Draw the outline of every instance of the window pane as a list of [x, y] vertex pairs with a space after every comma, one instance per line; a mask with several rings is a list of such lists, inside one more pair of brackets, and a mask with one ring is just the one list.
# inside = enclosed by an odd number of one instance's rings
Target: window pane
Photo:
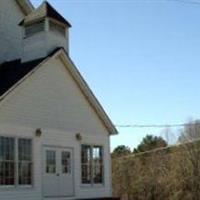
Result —
[[93, 179], [94, 183], [102, 183], [103, 181], [103, 162], [102, 147], [98, 146], [94, 146], [93, 149]]
[[18, 155], [19, 161], [32, 161], [32, 141], [29, 139], [19, 139], [18, 142]]
[[19, 139], [18, 142], [18, 169], [19, 185], [31, 185], [32, 183], [32, 140], [28, 139]]
[[82, 183], [87, 184], [91, 183], [91, 166], [89, 165], [84, 165], [83, 163], [82, 168]]
[[31, 185], [32, 183], [32, 164], [28, 162], [20, 162], [18, 166], [20, 167], [18, 168], [19, 174], [19, 185]]
[[91, 178], [92, 172], [91, 174], [92, 170], [91, 172], [92, 167], [91, 164], [92, 164], [91, 160], [92, 162], [91, 157], [91, 147], [87, 145], [82, 145], [81, 162], [82, 160], [82, 183], [87, 184], [91, 183]]
[[46, 173], [56, 173], [56, 152], [51, 150], [47, 150], [46, 153]]
[[91, 161], [91, 147], [87, 145], [82, 145], [82, 163], [85, 164], [89, 164]]
[[93, 149], [93, 160], [95, 163], [99, 163], [102, 162], [102, 147], [98, 146], [94, 146]]
[[62, 155], [62, 173], [71, 173], [71, 159], [70, 152], [65, 151], [65, 153], [63, 150]]
[[10, 160], [14, 161], [14, 138], [2, 137], [0, 137], [0, 160], [8, 160], [12, 161]]
[[94, 178], [93, 176], [94, 183], [102, 183], [103, 181], [103, 166], [101, 165], [94, 165], [93, 168], [93, 174]]
[[15, 144], [14, 138], [2, 137], [0, 137], [0, 185], [14, 185], [15, 181], [15, 175], [14, 154]]

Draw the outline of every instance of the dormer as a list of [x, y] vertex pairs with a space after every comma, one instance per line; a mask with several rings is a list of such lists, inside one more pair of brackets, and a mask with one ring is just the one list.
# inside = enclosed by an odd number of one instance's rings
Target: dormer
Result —
[[23, 30], [23, 50], [22, 61], [24, 62], [35, 59], [47, 56], [54, 50], [59, 47], [61, 47], [65, 49], [68, 54], [69, 52], [69, 28], [71, 27], [70, 23], [59, 14], [49, 3], [45, 1], [36, 9], [31, 13], [24, 18], [20, 24]]

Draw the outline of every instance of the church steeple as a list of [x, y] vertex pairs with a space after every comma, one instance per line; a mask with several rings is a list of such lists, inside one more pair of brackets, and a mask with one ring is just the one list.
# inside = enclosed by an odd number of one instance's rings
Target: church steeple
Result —
[[45, 0], [40, 6], [24, 18], [20, 23], [24, 30], [23, 47], [24, 52], [21, 60], [26, 61], [46, 56], [56, 48], [61, 47], [65, 49], [68, 54], [69, 52], [69, 34], [68, 34], [71, 24], [62, 16]]

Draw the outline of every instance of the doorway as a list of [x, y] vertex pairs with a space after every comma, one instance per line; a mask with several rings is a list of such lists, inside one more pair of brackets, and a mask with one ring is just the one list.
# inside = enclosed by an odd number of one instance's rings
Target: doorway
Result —
[[74, 196], [74, 185], [73, 172], [74, 168], [73, 163], [73, 149], [69, 148], [51, 147], [44, 147], [43, 150], [43, 193], [44, 197], [69, 197]]

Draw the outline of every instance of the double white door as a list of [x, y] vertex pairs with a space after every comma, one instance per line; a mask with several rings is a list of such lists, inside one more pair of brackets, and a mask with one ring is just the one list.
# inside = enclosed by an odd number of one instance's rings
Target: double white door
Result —
[[73, 150], [69, 148], [62, 148], [48, 147], [44, 147], [43, 150], [43, 181], [43, 193], [44, 197], [66, 197], [73, 196], [74, 194], [73, 172]]

